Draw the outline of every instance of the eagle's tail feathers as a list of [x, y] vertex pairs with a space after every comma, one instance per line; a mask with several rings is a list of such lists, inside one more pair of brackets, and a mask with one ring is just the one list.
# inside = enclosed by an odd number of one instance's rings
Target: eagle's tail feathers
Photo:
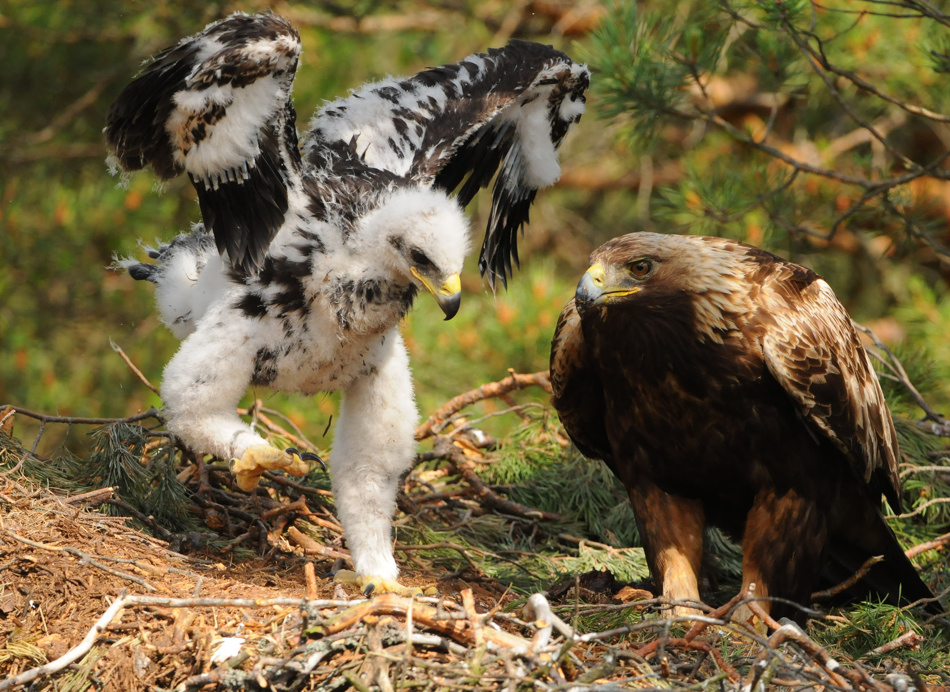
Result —
[[[179, 338], [184, 338], [193, 331], [196, 320], [204, 313], [212, 299], [221, 293], [215, 283], [225, 284], [227, 278], [221, 270], [223, 266], [217, 254], [215, 239], [200, 224], [191, 231], [181, 234], [169, 243], [160, 243], [157, 248], [145, 246], [145, 251], [155, 263], [141, 262], [131, 258], [118, 259], [113, 263], [114, 268], [127, 270], [133, 279], [146, 280], [156, 284], [156, 298], [162, 321]], [[210, 262], [218, 265], [218, 270], [206, 271]]]

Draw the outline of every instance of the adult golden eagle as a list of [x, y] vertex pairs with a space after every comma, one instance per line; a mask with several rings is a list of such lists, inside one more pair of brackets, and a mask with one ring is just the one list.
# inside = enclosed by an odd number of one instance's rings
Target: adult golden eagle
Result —
[[[826, 282], [810, 270], [753, 247], [727, 239], [638, 233], [616, 238], [596, 250], [572, 300], [562, 312], [553, 341], [551, 363], [554, 404], [567, 431], [583, 455], [603, 459], [627, 487], [655, 586], [670, 600], [697, 600], [704, 527], [709, 523], [743, 539], [743, 586], [756, 583], [756, 594], [805, 604], [820, 581], [843, 581], [874, 554], [885, 558], [864, 577], [856, 595], [874, 593], [894, 603], [933, 597], [881, 516], [882, 494], [894, 510], [901, 507], [896, 432], [875, 373], [846, 312]], [[771, 614], [795, 614], [794, 606], [772, 602]]]

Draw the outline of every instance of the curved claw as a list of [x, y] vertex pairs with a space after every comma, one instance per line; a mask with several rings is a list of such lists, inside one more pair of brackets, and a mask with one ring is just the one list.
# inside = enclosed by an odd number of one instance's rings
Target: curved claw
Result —
[[301, 459], [307, 462], [314, 462], [319, 464], [325, 474], [328, 473], [328, 469], [326, 463], [320, 456], [315, 453], [309, 452], [305, 452], [299, 455]]

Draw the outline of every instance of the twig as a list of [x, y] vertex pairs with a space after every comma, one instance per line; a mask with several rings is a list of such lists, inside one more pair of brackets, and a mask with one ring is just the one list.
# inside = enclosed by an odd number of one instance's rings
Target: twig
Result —
[[484, 571], [474, 561], [467, 553], [470, 551], [483, 556], [494, 557], [498, 559], [502, 558], [489, 552], [473, 548], [450, 542], [438, 542], [421, 545], [403, 545], [398, 543], [394, 546], [394, 550], [407, 552], [416, 551], [437, 550], [441, 549], [452, 550], [458, 553], [475, 573], [480, 576], [484, 575]]
[[[394, 615], [405, 616], [411, 607], [413, 621], [447, 635], [458, 641], [471, 643], [475, 636], [473, 625], [465, 615], [460, 615], [457, 619], [448, 617], [440, 609], [390, 593], [381, 595], [372, 600], [353, 606], [325, 625], [321, 625], [314, 628], [315, 633], [326, 635], [338, 633], [365, 619], [369, 615]], [[518, 653], [528, 652], [530, 642], [516, 635], [489, 627], [485, 627], [480, 629], [485, 641], [490, 647], [506, 648]]]
[[95, 504], [100, 503], [112, 498], [116, 489], [115, 487], [105, 487], [83, 493], [64, 497], [62, 501], [66, 504], [86, 503]]
[[351, 560], [350, 555], [322, 545], [293, 526], [287, 529], [287, 534], [295, 544], [302, 548], [305, 554], [337, 559]]
[[316, 451], [318, 447], [304, 437], [303, 434], [295, 424], [284, 416], [290, 424], [295, 427], [297, 434], [292, 433], [282, 426], [273, 421], [267, 414], [278, 415], [283, 415], [278, 412], [273, 410], [264, 408], [261, 400], [257, 399], [249, 408], [245, 409], [238, 408], [236, 412], [240, 415], [249, 415], [262, 422], [270, 431], [288, 439], [296, 445], [307, 450]]
[[524, 518], [537, 519], [548, 521], [562, 521], [563, 517], [558, 514], [529, 508], [518, 503], [504, 498], [487, 486], [475, 472], [472, 463], [465, 455], [461, 448], [453, 444], [446, 437], [438, 437], [434, 445], [433, 453], [450, 461], [486, 504], [493, 509]]
[[869, 654], [880, 656], [890, 653], [900, 648], [905, 648], [916, 649], [926, 638], [913, 630], [909, 630], [896, 638], [870, 651]]
[[473, 390], [455, 397], [450, 400], [429, 417], [417, 430], [415, 436], [417, 440], [422, 440], [440, 432], [449, 419], [454, 415], [468, 406], [484, 399], [502, 396], [512, 391], [523, 389], [530, 386], [538, 386], [550, 393], [551, 389], [549, 374], [546, 370], [530, 374], [518, 374], [509, 369], [509, 377], [497, 382], [487, 383]]
[[104, 503], [112, 505], [120, 509], [154, 531], [158, 537], [168, 542], [172, 542], [176, 535], [156, 522], [152, 516], [146, 515], [119, 498], [112, 497], [104, 500]]
[[306, 584], [306, 591], [308, 600], [315, 600], [317, 597], [317, 584], [314, 563], [309, 561], [305, 565], [304, 569]]
[[157, 395], [161, 396], [159, 389], [155, 387], [129, 358], [125, 353], [122, 348], [115, 343], [110, 338], [109, 343], [113, 350], [118, 353], [133, 372], [147, 388]]
[[938, 550], [950, 545], [950, 532], [935, 539], [913, 546], [905, 551], [905, 555], [911, 559], [924, 552], [931, 550]]
[[917, 515], [932, 506], [937, 504], [950, 503], [950, 497], [945, 497], [941, 498], [934, 498], [927, 501], [912, 511], [897, 515], [889, 515], [884, 518], [886, 519], [906, 519]]
[[840, 583], [830, 588], [812, 593], [810, 597], [812, 601], [818, 601], [831, 598], [845, 591], [853, 586], [868, 574], [871, 568], [884, 560], [883, 556], [872, 556], [865, 561], [858, 569], [855, 573]]
[[299, 512], [306, 515], [312, 514], [306, 504], [305, 497], [300, 497], [292, 503], [280, 503], [269, 509], [262, 512], [260, 516], [265, 522], [285, 514], [293, 512]]
[[911, 381], [899, 360], [894, 354], [876, 335], [872, 330], [855, 322], [852, 322], [856, 329], [867, 335], [878, 349], [887, 354], [888, 360], [881, 359], [897, 376], [902, 384], [911, 395], [917, 404], [924, 412], [928, 419], [940, 425], [950, 427], [950, 420], [948, 420], [932, 409]]
[[40, 413], [14, 405], [4, 405], [3, 409], [8, 406], [20, 414], [34, 419], [44, 423], [57, 423], [81, 425], [101, 425], [115, 423], [129, 423], [151, 418], [161, 420], [161, 411], [155, 407], [131, 416], [119, 418], [78, 417], [66, 416], [57, 416]]
[[0, 691], [28, 683], [42, 676], [59, 672], [85, 655], [92, 647], [99, 634], [105, 630], [119, 612], [126, 607], [129, 598], [123, 590], [119, 598], [111, 605], [88, 632], [81, 643], [56, 660], [39, 667], [28, 670], [16, 676], [0, 682]]

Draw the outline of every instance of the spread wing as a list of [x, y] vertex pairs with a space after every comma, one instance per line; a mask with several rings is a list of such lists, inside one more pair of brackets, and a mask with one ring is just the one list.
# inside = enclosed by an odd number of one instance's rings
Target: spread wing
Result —
[[558, 321], [552, 343], [550, 376], [553, 393], [552, 402], [566, 430], [574, 443], [584, 456], [605, 461], [610, 468], [616, 470], [605, 426], [605, 401], [600, 376], [585, 342], [580, 320], [573, 298], [563, 310]]
[[366, 164], [424, 184], [434, 185], [449, 191], [458, 190], [458, 199], [464, 207], [499, 172], [492, 193], [492, 208], [478, 264], [493, 286], [497, 277], [506, 282], [517, 262], [517, 234], [525, 223], [537, 190], [555, 183], [561, 174], [556, 151], [572, 124], [578, 121], [584, 110], [590, 71], [549, 46], [514, 40], [505, 47], [469, 56], [457, 63], [430, 69], [407, 79], [389, 79], [362, 87], [346, 97], [327, 104], [316, 113], [305, 145], [308, 161], [319, 167], [331, 166], [337, 152], [354, 150]]
[[109, 109], [105, 134], [115, 161], [125, 170], [137, 170], [150, 165], [163, 180], [187, 172], [197, 192], [204, 224], [213, 232], [219, 252], [227, 252], [232, 266], [250, 274], [257, 270], [288, 209], [288, 190], [299, 177], [300, 162], [290, 93], [300, 51], [299, 33], [284, 19], [270, 14], [254, 16], [234, 14], [157, 55], [123, 91]]
[[[763, 352], [768, 369], [797, 405], [805, 420], [812, 424], [812, 429], [830, 439], [848, 458], [857, 477], [884, 494], [893, 509], [900, 509], [900, 482], [897, 468], [899, 453], [895, 429], [876, 374], [847, 313], [826, 282], [819, 278], [806, 283], [796, 281], [780, 274], [773, 276], [761, 294], [771, 316], [762, 339]], [[782, 271], [787, 272], [789, 265], [784, 265]]]

